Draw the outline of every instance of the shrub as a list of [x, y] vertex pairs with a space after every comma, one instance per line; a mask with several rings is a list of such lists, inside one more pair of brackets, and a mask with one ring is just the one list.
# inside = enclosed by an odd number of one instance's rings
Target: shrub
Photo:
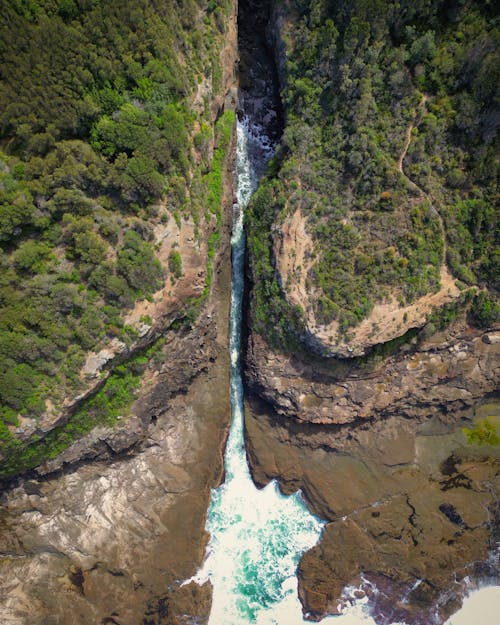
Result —
[[481, 291], [476, 294], [469, 312], [469, 320], [472, 325], [478, 328], [488, 328], [498, 321], [500, 314], [500, 306], [497, 299], [493, 294], [486, 291]]
[[182, 275], [182, 262], [180, 253], [176, 250], [172, 250], [169, 255], [168, 262], [168, 266], [171, 273], [178, 280]]
[[118, 252], [117, 270], [127, 281], [132, 288], [143, 294], [152, 293], [160, 288], [163, 274], [159, 261], [155, 258], [153, 250], [150, 245], [143, 240], [137, 232], [133, 231], [128, 231], [125, 235], [124, 245]]
[[471, 445], [481, 446], [486, 445], [496, 446], [500, 445], [500, 436], [498, 433], [497, 428], [488, 417], [477, 422], [473, 428], [463, 428], [463, 431], [467, 438], [467, 442]]

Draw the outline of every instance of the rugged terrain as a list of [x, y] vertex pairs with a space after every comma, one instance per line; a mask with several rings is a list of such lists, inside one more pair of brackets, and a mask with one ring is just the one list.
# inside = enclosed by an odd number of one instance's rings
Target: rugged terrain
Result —
[[235, 67], [237, 51], [235, 5], [230, 2], [192, 2], [181, 7], [169, 1], [143, 0], [137, 3], [19, 3], [7, 2], [0, 23], [3, 44], [0, 137], [0, 262], [2, 269], [0, 292], [0, 478], [14, 475], [54, 456], [97, 425], [108, 425], [127, 414], [141, 382], [142, 369], [169, 331], [192, 324], [208, 300], [224, 221], [222, 199], [226, 164], [230, 158], [236, 96]]
[[203, 558], [206, 538], [204, 527], [210, 489], [220, 481], [222, 474], [222, 451], [230, 410], [227, 394], [220, 392], [229, 385], [226, 337], [228, 299], [227, 255], [224, 269], [217, 278], [218, 306], [209, 309], [198, 326], [190, 333], [169, 343], [169, 356], [132, 407], [135, 413], [122, 428], [99, 428], [67, 450], [54, 461], [47, 463], [4, 495], [1, 513], [1, 615], [3, 623], [103, 623], [136, 624], [205, 622], [210, 608], [210, 589], [192, 584], [180, 587], [181, 581], [194, 575]]
[[[17, 250], [31, 241], [52, 240], [42, 228], [57, 230], [62, 211], [81, 217], [68, 198], [53, 222], [21, 223], [3, 240], [2, 261], [9, 266], [2, 286], [11, 292], [14, 279], [25, 296], [36, 281], [50, 284], [36, 303], [43, 314], [57, 281], [72, 281], [63, 306], [51, 319], [67, 342], [67, 328], [87, 314], [87, 301], [72, 302], [73, 293], [94, 290], [90, 304], [96, 316], [105, 314], [105, 333], [72, 339], [75, 357], [64, 370], [76, 383], [69, 384], [57, 374], [36, 390], [42, 400], [35, 411], [25, 403], [25, 387], [12, 403], [3, 379], [1, 474], [3, 479], [0, 514], [0, 618], [5, 624], [67, 623], [163, 624], [206, 622], [211, 604], [211, 587], [180, 583], [193, 575], [202, 561], [207, 537], [204, 530], [210, 490], [223, 479], [222, 453], [230, 416], [227, 342], [230, 287], [230, 240], [234, 179], [235, 148], [233, 132], [236, 101], [236, 12], [233, 3], [192, 3], [182, 10], [169, 4], [143, 2], [132, 9], [128, 3], [107, 4], [101, 24], [89, 37], [108, 37], [103, 49], [119, 57], [113, 69], [118, 75], [129, 62], [135, 67], [135, 77], [102, 88], [119, 106], [132, 96], [130, 82], [140, 82], [145, 91], [135, 91], [131, 105], [137, 116], [172, 103], [172, 93], [153, 106], [154, 94], [172, 80], [186, 81], [174, 97], [176, 110], [184, 117], [185, 131], [175, 127], [175, 114], [170, 120], [187, 162], [156, 167], [163, 180], [159, 193], [122, 200], [111, 190], [107, 201], [89, 185], [82, 190], [89, 196], [81, 245], [96, 238], [106, 247], [108, 280], [96, 287], [88, 275], [102, 259], [70, 254], [67, 236], [59, 245], [57, 257], [15, 275]], [[35, 42], [52, 30], [83, 37], [101, 7], [70, 3], [54, 14], [50, 6], [27, 3], [25, 7], [9, 7], [14, 29], [30, 28]], [[2, 365], [20, 371], [12, 356], [34, 369], [42, 365], [38, 351], [11, 353], [12, 337], [42, 344], [47, 330], [55, 331], [45, 323], [28, 325], [24, 315], [13, 328], [14, 313], [2, 314]], [[138, 32], [134, 60], [113, 40], [115, 20], [123, 18], [122, 28], [129, 28], [130, 11], [144, 12], [141, 28], [150, 29], [149, 52], [144, 51], [143, 31]], [[125, 275], [112, 265], [120, 251], [129, 229], [135, 232], [127, 260], [136, 280], [134, 290], [110, 293]], [[4, 140], [8, 168], [1, 171], [10, 177], [14, 166], [33, 158], [27, 147]], [[52, 194], [59, 184], [81, 191], [81, 179], [68, 177], [67, 182], [53, 181]], [[145, 144], [125, 148], [129, 158], [144, 158]], [[34, 188], [28, 176], [31, 195], [44, 211], [40, 188]], [[52, 158], [50, 136], [39, 160]], [[101, 224], [111, 217], [116, 222], [111, 235]], [[178, 76], [163, 71], [165, 63], [174, 63]], [[106, 119], [120, 123], [122, 108]], [[147, 270], [155, 266], [156, 279], [149, 284]], [[25, 97], [7, 88], [5, 98]], [[85, 177], [84, 167], [75, 160], [70, 163]], [[58, 48], [54, 40], [45, 52], [47, 57]], [[128, 135], [139, 131], [129, 119]], [[114, 167], [117, 161], [111, 156], [104, 167]], [[30, 88], [41, 98], [34, 78]], [[175, 32], [174, 40], [165, 35], [171, 26]], [[39, 71], [43, 74], [46, 57], [42, 55]], [[3, 133], [12, 135], [12, 126], [4, 125]], [[42, 375], [54, 373], [47, 362]], [[90, 137], [78, 129], [82, 143]], [[207, 41], [194, 41], [204, 31]], [[102, 87], [102, 74], [93, 78]], [[6, 204], [3, 218], [13, 207]], [[10, 181], [2, 178], [5, 192]], [[17, 388], [14, 374], [9, 383]]]
[[[499, 581], [494, 551], [498, 528], [498, 319], [495, 197], [497, 112], [495, 102], [497, 16], [491, 3], [283, 1], [240, 1], [241, 106], [281, 144], [248, 212], [248, 282], [246, 327], [247, 451], [255, 481], [262, 485], [276, 477], [285, 493], [301, 488], [312, 511], [328, 521], [322, 540], [299, 564], [299, 590], [305, 613], [317, 620], [366, 592], [378, 623], [438, 624], [459, 607], [464, 591], [482, 581]], [[0, 354], [2, 507], [0, 511], [0, 618], [8, 625], [86, 623], [145, 625], [205, 623], [210, 607], [210, 587], [180, 583], [194, 574], [203, 557], [209, 489], [222, 479], [222, 454], [229, 414], [227, 334], [230, 273], [229, 234], [233, 192], [232, 112], [236, 106], [236, 8], [231, 2], [11, 2], [2, 18], [5, 84], [0, 117], [0, 245]]]
[[227, 337], [230, 284], [229, 236], [232, 200], [232, 160], [226, 173], [225, 218], [222, 243], [216, 263], [210, 297], [197, 320], [187, 328], [167, 332], [164, 346], [148, 364], [129, 417], [120, 418], [114, 427], [97, 427], [53, 459], [48, 460], [26, 475], [5, 485], [1, 511], [1, 615], [3, 623], [103, 623], [136, 624], [205, 622], [210, 609], [210, 589], [192, 584], [180, 587], [180, 583], [195, 573], [203, 558], [206, 539], [204, 528], [210, 490], [222, 480], [222, 452], [230, 416], [228, 392], [229, 376]]
[[[458, 322], [452, 332], [447, 330], [381, 362], [362, 366], [349, 363], [344, 370], [313, 361], [306, 362], [271, 351], [261, 338], [252, 335], [248, 360], [247, 449], [254, 479], [263, 486], [276, 477], [285, 493], [301, 488], [313, 512], [329, 521], [319, 545], [304, 556], [299, 567], [299, 588], [305, 611], [317, 617], [336, 612], [345, 600], [342, 590], [347, 586], [359, 586], [371, 596], [373, 608], [381, 623], [403, 620], [408, 623], [441, 623], [459, 607], [467, 575], [477, 581], [496, 577], [498, 564], [494, 555], [499, 493], [498, 472], [499, 448], [470, 446], [461, 428], [474, 428], [473, 423], [487, 418], [500, 426], [500, 404], [493, 399], [498, 384], [499, 332], [472, 333]], [[370, 582], [381, 588], [381, 594], [374, 594]]]
[[[275, 477], [285, 493], [301, 488], [312, 511], [328, 521], [320, 543], [303, 557], [299, 567], [299, 592], [305, 615], [314, 620], [339, 611], [348, 602], [367, 593], [376, 622], [441, 623], [460, 606], [463, 594], [478, 582], [498, 582], [497, 532], [500, 406], [498, 400], [500, 335], [494, 246], [497, 223], [494, 208], [495, 174], [490, 151], [498, 142], [492, 94], [480, 96], [481, 68], [475, 64], [480, 54], [487, 65], [496, 23], [483, 5], [455, 12], [445, 3], [340, 3], [291, 1], [273, 4], [266, 20], [267, 46], [273, 51], [282, 101], [283, 133], [276, 157], [250, 207], [247, 221], [248, 239], [249, 310], [246, 356], [247, 452], [255, 481], [263, 486]], [[466, 100], [476, 113], [477, 126], [469, 125], [463, 116]], [[468, 70], [451, 86], [455, 71]], [[266, 10], [257, 2], [249, 2], [255, 12]], [[443, 67], [453, 48], [456, 57]], [[465, 146], [462, 131], [470, 138]]]

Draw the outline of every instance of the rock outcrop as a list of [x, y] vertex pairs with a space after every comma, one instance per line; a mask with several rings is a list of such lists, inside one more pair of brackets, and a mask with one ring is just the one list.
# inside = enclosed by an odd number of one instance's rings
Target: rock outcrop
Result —
[[251, 334], [248, 353], [248, 381], [251, 390], [270, 402], [276, 412], [301, 421], [329, 425], [335, 425], [377, 420], [393, 415], [409, 418], [426, 418], [432, 412], [440, 414], [444, 420], [454, 420], [477, 403], [484, 396], [496, 390], [498, 382], [498, 361], [500, 349], [493, 342], [496, 333], [492, 331], [477, 331], [464, 326], [455, 328], [452, 335], [436, 334], [431, 339], [419, 341], [416, 337], [398, 354], [386, 359], [377, 366], [376, 362], [363, 365], [358, 361], [322, 360], [311, 358], [309, 362], [271, 350], [260, 336]]
[[500, 453], [497, 447], [472, 447], [461, 429], [482, 418], [499, 419], [500, 405], [492, 398], [498, 383], [498, 351], [494, 343], [495, 332], [472, 331], [462, 320], [447, 331], [409, 345], [380, 363], [305, 361], [270, 350], [261, 337], [250, 334], [246, 374], [249, 402], [246, 419], [248, 455], [256, 483], [263, 485], [276, 477], [285, 493], [301, 488], [313, 512], [329, 521], [319, 544], [304, 556], [299, 566], [299, 591], [306, 615], [313, 620], [340, 611], [349, 599], [344, 588], [356, 586], [361, 594], [368, 593], [376, 622], [441, 623], [458, 608], [468, 579], [487, 579], [495, 575], [495, 560], [491, 560], [499, 487], [497, 475]]
[[[223, 474], [222, 454], [230, 418], [228, 340], [230, 285], [230, 243], [235, 155], [234, 143], [223, 173], [224, 189], [220, 242], [214, 260], [210, 292], [196, 320], [170, 327], [190, 296], [198, 295], [205, 282], [203, 258], [191, 254], [197, 245], [188, 219], [178, 229], [173, 222], [162, 226], [160, 252], [167, 255], [174, 245], [182, 255], [184, 275], [175, 285], [165, 283], [162, 295], [131, 312], [127, 321], [138, 328], [139, 340], [146, 344], [162, 333], [165, 337], [164, 345], [148, 364], [129, 417], [118, 417], [115, 427], [97, 427], [56, 456], [22, 476], [4, 483], [0, 511], [0, 621], [6, 625], [76, 624], [153, 625], [206, 624], [211, 604], [211, 586], [183, 582], [195, 574], [203, 559], [207, 537], [204, 529], [211, 488], [221, 482]], [[234, 10], [230, 18], [222, 79], [226, 96], [214, 103], [214, 114], [235, 105], [236, 19]], [[119, 364], [109, 352], [99, 353], [87, 363], [88, 372], [98, 381], [101, 369]]]
[[[441, 624], [460, 606], [465, 590], [479, 580], [498, 580], [494, 535], [498, 522], [498, 447], [472, 445], [463, 430], [487, 419], [499, 426], [497, 331], [489, 321], [483, 331], [471, 327], [466, 318], [464, 284], [457, 283], [455, 215], [459, 192], [436, 170], [433, 180], [420, 174], [454, 147], [450, 122], [411, 67], [401, 61], [399, 76], [414, 97], [410, 100], [389, 86], [394, 77], [385, 59], [404, 52], [406, 44], [390, 37], [409, 16], [394, 6], [390, 15], [368, 6], [316, 2], [309, 5], [289, 0], [273, 4], [266, 29], [268, 45], [273, 52], [283, 104], [284, 135], [272, 169], [248, 212], [248, 327], [245, 359], [247, 452], [254, 480], [261, 486], [276, 478], [286, 494], [301, 489], [311, 510], [328, 521], [319, 544], [304, 555], [298, 567], [300, 597], [305, 616], [313, 621], [339, 612], [346, 603], [367, 594], [376, 623]], [[422, 141], [431, 108], [449, 132], [435, 151], [431, 141]], [[451, 34], [457, 24], [442, 16]], [[413, 290], [417, 274], [424, 280]], [[377, 40], [379, 27], [388, 31]], [[248, 2], [258, 12], [259, 2]], [[467, 284], [476, 283], [471, 272]]]

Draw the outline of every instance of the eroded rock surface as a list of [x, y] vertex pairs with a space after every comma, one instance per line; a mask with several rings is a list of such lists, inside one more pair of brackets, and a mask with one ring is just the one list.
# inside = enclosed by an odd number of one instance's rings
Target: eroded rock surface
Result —
[[98, 428], [66, 450], [61, 456], [38, 467], [31, 480], [19, 480], [18, 485], [4, 493], [0, 512], [1, 622], [10, 625], [115, 623], [120, 625], [206, 623], [211, 605], [211, 587], [180, 583], [195, 573], [203, 558], [206, 539], [204, 528], [210, 490], [222, 477], [222, 449], [230, 414], [228, 394], [220, 391], [228, 386], [227, 328], [230, 267], [227, 262], [221, 264], [214, 288], [214, 301], [192, 331], [166, 341], [167, 358], [146, 376], [134, 409], [136, 415], [116, 428]]
[[431, 409], [436, 409], [444, 415], [451, 412], [450, 419], [454, 419], [453, 413], [471, 407], [486, 394], [496, 390], [498, 383], [500, 349], [494, 341], [497, 332], [478, 332], [462, 324], [456, 327], [450, 335], [438, 334], [428, 340], [406, 346], [406, 353], [390, 357], [377, 368], [376, 363], [360, 367], [358, 362], [312, 360], [308, 362], [272, 351], [260, 336], [252, 335], [249, 342], [247, 378], [251, 389], [270, 402], [276, 411], [303, 421], [335, 425], [353, 422], [359, 419], [369, 420], [392, 415], [426, 417]]
[[306, 615], [313, 620], [339, 612], [347, 600], [343, 588], [353, 584], [369, 595], [371, 607], [378, 623], [405, 622], [426, 625], [441, 623], [460, 606], [466, 580], [490, 578], [497, 575], [492, 553], [500, 484], [498, 480], [500, 449], [470, 446], [461, 428], [480, 418], [500, 416], [500, 404], [490, 399], [498, 385], [498, 353], [493, 339], [495, 332], [474, 332], [462, 321], [449, 330], [411, 344], [385, 361], [353, 364], [312, 360], [305, 362], [270, 350], [261, 337], [251, 334], [249, 340], [247, 383], [251, 392], [246, 416], [247, 448], [254, 479], [262, 485], [276, 477], [285, 493], [302, 489], [313, 512], [329, 521], [319, 544], [304, 555], [299, 567], [299, 591]]
[[216, 260], [210, 298], [195, 325], [167, 333], [163, 351], [143, 374], [141, 389], [132, 409], [134, 417], [118, 419], [117, 427], [96, 429], [24, 477], [5, 485], [0, 508], [0, 621], [6, 625], [189, 625], [206, 623], [211, 605], [211, 586], [181, 583], [195, 573], [202, 562], [207, 538], [204, 529], [210, 491], [223, 477], [222, 451], [230, 418], [227, 336], [229, 319], [230, 271], [229, 236], [232, 198], [230, 170], [225, 191], [226, 218], [219, 256]]

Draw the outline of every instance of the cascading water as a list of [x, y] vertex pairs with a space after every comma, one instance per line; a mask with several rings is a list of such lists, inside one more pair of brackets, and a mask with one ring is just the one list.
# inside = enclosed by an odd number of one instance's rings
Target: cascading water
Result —
[[[246, 118], [237, 123], [237, 193], [238, 203], [234, 211], [232, 246], [232, 292], [230, 326], [231, 386], [232, 421], [225, 453], [226, 482], [213, 491], [206, 526], [211, 536], [206, 561], [194, 580], [201, 582], [209, 578], [213, 585], [213, 601], [209, 625], [295, 625], [304, 622], [296, 590], [297, 584], [295, 573], [300, 556], [317, 542], [324, 524], [309, 512], [300, 494], [283, 497], [275, 481], [259, 491], [252, 481], [247, 463], [244, 443], [243, 398], [240, 359], [242, 300], [244, 281], [244, 246], [243, 211], [255, 189], [273, 151], [272, 143], [260, 127]], [[359, 613], [350, 623], [374, 623]], [[329, 617], [323, 622], [333, 622]]]
[[243, 210], [254, 191], [272, 153], [271, 142], [259, 128], [245, 119], [237, 124], [237, 144], [238, 204], [234, 212], [232, 244], [232, 290], [230, 332], [232, 422], [225, 452], [226, 482], [213, 492], [207, 520], [207, 529], [211, 535], [206, 562], [198, 577], [210, 577], [214, 588], [210, 625], [236, 625], [250, 623], [283, 623], [275, 613], [281, 603], [293, 601], [300, 616], [300, 606], [295, 592], [294, 573], [300, 555], [317, 541], [322, 528], [321, 522], [309, 513], [300, 496], [282, 497], [275, 482], [260, 491], [254, 486], [249, 473], [244, 445], [243, 396], [240, 362], [242, 300], [244, 280], [244, 247]]
[[[211, 536], [204, 565], [193, 579], [200, 583], [210, 579], [213, 586], [213, 599], [209, 625], [300, 625], [305, 623], [297, 593], [296, 567], [302, 554], [319, 540], [324, 523], [310, 513], [299, 493], [284, 497], [274, 481], [261, 490], [257, 489], [252, 481], [247, 463], [244, 441], [243, 398], [240, 357], [242, 305], [244, 282], [244, 247], [243, 212], [262, 175], [273, 152], [272, 143], [259, 125], [251, 123], [247, 117], [237, 123], [237, 192], [238, 204], [234, 206], [232, 248], [232, 291], [230, 325], [231, 387], [232, 421], [225, 453], [225, 482], [212, 492], [206, 527]], [[375, 621], [369, 616], [367, 599], [353, 603], [341, 616], [323, 618], [323, 625], [375, 625]], [[468, 625], [467, 606], [451, 620], [446, 625]], [[482, 625], [490, 625], [494, 622], [486, 617]]]

